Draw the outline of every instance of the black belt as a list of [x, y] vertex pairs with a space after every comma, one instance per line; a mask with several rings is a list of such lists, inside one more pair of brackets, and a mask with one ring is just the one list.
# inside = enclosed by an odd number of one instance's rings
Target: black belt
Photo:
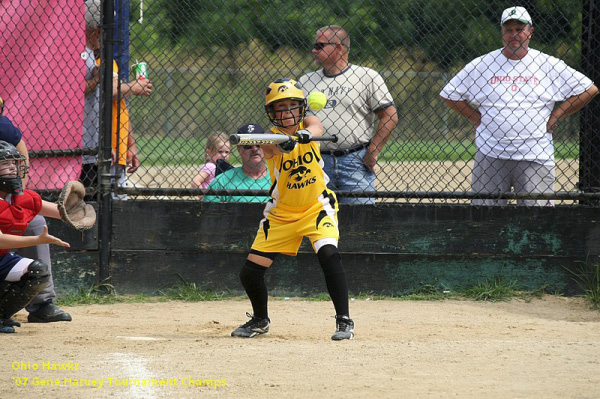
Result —
[[327, 150], [323, 150], [322, 149], [321, 154], [329, 155], [332, 155], [336, 157], [339, 157], [347, 155], [361, 150], [368, 147], [370, 144], [370, 142], [367, 142], [358, 146], [343, 150], [335, 150], [331, 151]]

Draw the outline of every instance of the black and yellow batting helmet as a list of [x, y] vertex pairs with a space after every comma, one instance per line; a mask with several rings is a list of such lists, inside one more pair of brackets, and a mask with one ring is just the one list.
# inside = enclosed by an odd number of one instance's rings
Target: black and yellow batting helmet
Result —
[[281, 78], [272, 82], [266, 89], [265, 102], [265, 110], [272, 124], [279, 127], [290, 127], [283, 123], [283, 120], [288, 120], [293, 118], [277, 118], [273, 107], [274, 103], [284, 100], [296, 100], [300, 102], [300, 105], [291, 109], [299, 109], [299, 116], [294, 118], [293, 124], [297, 125], [305, 118], [307, 102], [302, 89], [301, 85], [294, 80], [287, 78]]

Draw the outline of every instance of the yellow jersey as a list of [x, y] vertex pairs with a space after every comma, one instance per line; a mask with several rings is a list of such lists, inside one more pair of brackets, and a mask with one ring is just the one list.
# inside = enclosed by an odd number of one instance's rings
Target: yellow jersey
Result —
[[[290, 153], [276, 155], [270, 159], [266, 160], [270, 174], [272, 186], [271, 193], [275, 205], [292, 211], [305, 209], [318, 201], [319, 196], [325, 192], [329, 179], [323, 170], [323, 163], [320, 152], [320, 142], [311, 142], [307, 144], [297, 144]], [[277, 134], [285, 134], [274, 127], [270, 130]], [[299, 124], [299, 129], [304, 129], [303, 122]]]

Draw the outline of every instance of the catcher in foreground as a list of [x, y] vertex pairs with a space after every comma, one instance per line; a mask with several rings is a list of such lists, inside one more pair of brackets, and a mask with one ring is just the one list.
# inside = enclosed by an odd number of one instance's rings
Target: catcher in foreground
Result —
[[42, 261], [22, 257], [9, 251], [13, 248], [20, 248], [44, 244], [53, 244], [69, 247], [68, 243], [49, 234], [47, 226], [39, 236], [22, 236], [31, 220], [38, 214], [43, 216], [63, 219], [69, 225], [81, 231], [91, 228], [95, 223], [96, 218], [95, 211], [91, 205], [85, 204], [82, 199], [86, 189], [78, 182], [68, 182], [56, 204], [42, 200], [38, 193], [23, 189], [22, 180], [27, 174], [26, 158], [11, 144], [0, 140], [0, 333], [15, 333], [14, 327], [21, 324], [11, 319], [14, 314], [26, 306], [49, 282], [48, 266]]

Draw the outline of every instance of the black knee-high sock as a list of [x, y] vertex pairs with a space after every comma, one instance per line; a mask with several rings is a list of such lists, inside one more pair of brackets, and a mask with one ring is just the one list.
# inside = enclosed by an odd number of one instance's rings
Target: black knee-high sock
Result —
[[325, 277], [328, 292], [332, 300], [337, 315], [344, 315], [349, 316], [348, 289], [346, 275], [341, 262], [341, 257], [336, 247], [332, 245], [325, 245], [318, 251], [317, 255]]
[[267, 306], [268, 300], [268, 293], [264, 278], [267, 268], [259, 265], [251, 261], [247, 260], [240, 272], [240, 280], [252, 304], [254, 317], [264, 319], [268, 318], [268, 310]]

